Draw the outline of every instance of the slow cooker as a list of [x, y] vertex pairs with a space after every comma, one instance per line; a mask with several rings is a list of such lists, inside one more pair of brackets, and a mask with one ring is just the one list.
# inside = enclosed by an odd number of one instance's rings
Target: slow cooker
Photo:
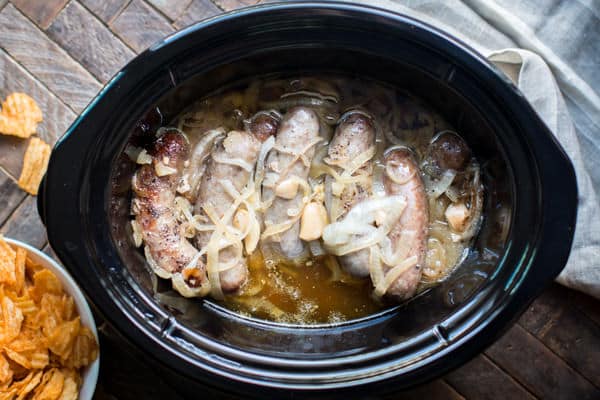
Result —
[[[321, 396], [345, 397], [396, 391], [434, 378], [472, 358], [506, 330], [566, 264], [573, 236], [577, 206], [577, 189], [573, 167], [559, 144], [517, 88], [485, 58], [454, 37], [410, 17], [355, 4], [309, 2], [264, 5], [228, 13], [198, 23], [172, 35], [145, 51], [118, 72], [93, 100], [55, 146], [38, 200], [39, 212], [47, 228], [50, 245], [99, 310], [124, 337], [164, 371], [184, 394], [223, 393], [242, 396], [291, 398]], [[408, 302], [368, 317], [332, 325], [300, 326], [274, 323], [236, 315], [208, 299], [182, 299], [177, 311], [156, 296], [156, 286], [126, 228], [129, 217], [130, 183], [134, 166], [123, 157], [123, 150], [132, 137], [150, 135], [194, 101], [230, 84], [266, 74], [295, 75], [313, 71], [341, 73], [375, 80], [406, 89], [427, 101], [461, 132], [480, 161], [486, 193], [483, 224], [470, 254], [447, 280]]]

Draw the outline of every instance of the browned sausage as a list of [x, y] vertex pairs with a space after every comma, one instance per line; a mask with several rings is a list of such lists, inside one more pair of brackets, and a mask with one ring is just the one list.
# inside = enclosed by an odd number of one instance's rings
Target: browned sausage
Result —
[[[374, 150], [375, 142], [375, 130], [372, 119], [360, 112], [352, 112], [347, 115], [338, 126], [329, 145], [327, 162], [340, 174], [349, 168], [353, 161], [370, 150]], [[368, 198], [371, 193], [373, 164], [371, 159], [363, 163], [361, 167], [351, 176], [356, 176], [360, 173], [367, 178], [359, 182], [347, 184], [338, 196], [332, 195], [332, 200], [340, 210], [339, 215], [332, 215], [332, 210], [328, 210], [332, 222], [342, 219], [354, 205]], [[359, 277], [365, 277], [369, 275], [369, 249], [363, 249], [340, 257], [341, 266], [350, 274]], [[326, 182], [328, 191], [334, 191], [331, 187], [335, 182], [334, 177], [328, 176]]]
[[[383, 182], [387, 195], [403, 195], [406, 199], [406, 207], [399, 219], [388, 235], [394, 251], [401, 245], [408, 249], [406, 259], [416, 256], [416, 265], [412, 266], [393, 281], [386, 293], [389, 297], [399, 300], [405, 300], [413, 296], [420, 280], [425, 260], [428, 220], [428, 205], [424, 187], [417, 164], [411, 151], [405, 147], [388, 151], [385, 156], [385, 170]], [[390, 272], [394, 266], [384, 265], [384, 273]]]
[[[289, 182], [294, 179], [306, 181], [315, 151], [314, 145], [319, 136], [319, 120], [317, 114], [312, 109], [304, 107], [297, 107], [289, 110], [285, 115], [277, 135], [275, 145], [267, 157], [265, 181], [263, 183], [263, 199], [273, 199], [271, 206], [265, 211], [264, 220], [266, 229], [293, 220], [289, 213], [297, 212], [302, 205], [304, 193], [301, 189], [288, 191], [289, 196], [281, 193], [276, 195], [278, 186], [285, 181]], [[299, 223], [296, 219], [284, 232], [262, 238], [274, 246], [282, 255], [291, 259], [301, 256], [305, 251], [305, 245], [299, 237]]]
[[[207, 162], [206, 170], [202, 177], [199, 193], [195, 206], [195, 213], [206, 217], [206, 223], [211, 223], [205, 212], [205, 207], [212, 207], [218, 218], [222, 218], [232, 205], [234, 200], [223, 185], [223, 181], [229, 181], [238, 192], [242, 191], [248, 183], [256, 163], [262, 140], [266, 140], [278, 122], [275, 118], [261, 117], [260, 121], [256, 121], [250, 126], [251, 131], [230, 131], [223, 140], [217, 142]], [[221, 288], [224, 292], [232, 292], [237, 290], [245, 283], [248, 273], [245, 258], [232, 268], [219, 273]], [[212, 232], [198, 232], [196, 239], [197, 246], [201, 249], [207, 245], [211, 238]], [[219, 263], [226, 263], [235, 256], [231, 248], [227, 247], [219, 252]]]
[[[158, 275], [167, 278], [176, 273], [180, 272], [196, 258], [198, 251], [181, 233], [180, 223], [177, 221], [174, 206], [177, 185], [180, 177], [180, 170], [189, 153], [189, 145], [185, 136], [176, 130], [167, 130], [155, 142], [150, 152], [153, 163], [141, 166], [134, 176], [132, 184], [134, 195], [132, 209], [135, 216], [135, 220], [141, 229], [142, 237], [150, 257], [149, 261], [157, 270]], [[198, 287], [207, 279], [203, 263], [199, 261], [189, 267], [196, 272], [186, 274], [187, 282], [191, 287]], [[165, 172], [169, 174], [161, 176]]]
[[429, 155], [434, 164], [438, 167], [444, 170], [451, 169], [458, 171], [464, 169], [471, 155], [471, 151], [465, 141], [457, 134], [451, 131], [443, 131], [434, 137], [429, 147]]

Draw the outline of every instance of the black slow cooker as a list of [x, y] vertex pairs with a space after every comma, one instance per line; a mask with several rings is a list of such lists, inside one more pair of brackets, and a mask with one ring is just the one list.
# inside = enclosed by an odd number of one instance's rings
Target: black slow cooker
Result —
[[[177, 380], [179, 390], [192, 395], [211, 390], [250, 397], [354, 396], [394, 391], [429, 380], [469, 360], [499, 336], [562, 269], [570, 252], [577, 210], [577, 188], [573, 167], [559, 144], [515, 86], [479, 54], [455, 38], [415, 19], [378, 9], [342, 3], [291, 3], [260, 6], [229, 13], [193, 25], [154, 45], [120, 70], [85, 110], [55, 146], [37, 204], [54, 250], [93, 302], [122, 335]], [[406, 89], [425, 99], [461, 132], [480, 161], [486, 190], [483, 225], [471, 253], [447, 280], [407, 303], [362, 319], [334, 325], [298, 326], [272, 323], [236, 315], [209, 300], [182, 300], [184, 312], [161, 302], [143, 260], [125, 228], [129, 218], [130, 182], [134, 167], [121, 154], [131, 137], [149, 135], [195, 100], [227, 85], [264, 74], [294, 75], [313, 71], [326, 71], [373, 79]]]

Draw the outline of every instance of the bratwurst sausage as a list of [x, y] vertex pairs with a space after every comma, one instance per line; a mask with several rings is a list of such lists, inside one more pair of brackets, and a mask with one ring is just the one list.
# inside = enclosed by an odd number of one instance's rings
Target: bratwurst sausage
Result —
[[[355, 111], [346, 114], [337, 128], [328, 148], [328, 156], [325, 162], [334, 168], [343, 178], [357, 178], [355, 182], [343, 184], [336, 181], [334, 177], [328, 175], [326, 179], [326, 191], [331, 193], [332, 199], [329, 211], [330, 220], [334, 222], [343, 218], [354, 205], [370, 197], [372, 189], [373, 157], [375, 153], [375, 131], [372, 119], [363, 113]], [[340, 257], [340, 262], [345, 271], [354, 276], [365, 277], [369, 275], [369, 249], [363, 249]]]
[[[420, 280], [425, 261], [428, 220], [428, 206], [424, 186], [419, 172], [419, 168], [411, 150], [407, 148], [396, 148], [387, 152], [384, 157], [385, 169], [383, 181], [385, 190], [387, 195], [403, 195], [406, 200], [406, 207], [398, 220], [388, 235], [391, 243], [393, 252], [399, 252], [401, 246], [406, 250], [404, 260], [415, 259], [414, 265], [409, 265], [407, 269], [395, 271], [399, 273], [398, 277], [393, 281], [387, 290], [386, 295], [397, 300], [405, 300], [413, 296]], [[384, 273], [387, 274], [398, 266], [384, 264]]]
[[[275, 118], [261, 115], [250, 127], [250, 131], [230, 131], [223, 140], [218, 141], [213, 149], [207, 162], [206, 169], [202, 177], [198, 195], [195, 205], [195, 213], [202, 216], [207, 224], [214, 223], [206, 211], [211, 210], [217, 218], [221, 219], [229, 212], [236, 199], [233, 196], [232, 189], [240, 195], [249, 182], [257, 160], [262, 141], [266, 140], [275, 130], [278, 122]], [[219, 272], [220, 289], [225, 292], [233, 292], [237, 290], [245, 283], [248, 273], [246, 261], [243, 257], [237, 264]], [[215, 243], [220, 248], [218, 260], [218, 264], [226, 264], [237, 258], [234, 246], [221, 247], [222, 243]], [[212, 231], [200, 231], [196, 237], [197, 248], [204, 249], [209, 243], [213, 235]], [[228, 220], [222, 222], [226, 225], [232, 225], [235, 214], [230, 213]], [[240, 242], [235, 244], [241, 246]]]
[[[173, 286], [185, 296], [201, 295], [205, 294], [204, 285], [206, 281], [205, 265], [199, 260], [197, 249], [182, 235], [181, 226], [177, 219], [174, 206], [177, 186], [180, 178], [180, 171], [189, 154], [189, 144], [186, 137], [177, 130], [168, 130], [157, 138], [150, 152], [151, 164], [142, 165], [133, 177], [132, 187], [134, 192], [134, 198], [132, 204], [132, 210], [135, 216], [135, 222], [141, 231], [147, 259], [157, 275], [164, 278], [172, 278], [177, 274], [182, 273], [184, 282], [188, 287]], [[177, 280], [182, 285], [182, 276], [178, 275]]]
[[269, 242], [285, 257], [292, 259], [302, 256], [305, 251], [305, 245], [299, 237], [299, 223], [298, 218], [303, 202], [303, 197], [308, 195], [299, 186], [307, 187], [307, 180], [311, 163], [315, 153], [314, 145], [320, 141], [319, 132], [319, 118], [314, 110], [304, 107], [297, 107], [289, 110], [284, 117], [276, 138], [275, 144], [267, 158], [265, 179], [263, 183], [263, 197], [268, 202], [272, 202], [266, 210], [264, 215], [265, 231], [262, 236], [263, 241]]

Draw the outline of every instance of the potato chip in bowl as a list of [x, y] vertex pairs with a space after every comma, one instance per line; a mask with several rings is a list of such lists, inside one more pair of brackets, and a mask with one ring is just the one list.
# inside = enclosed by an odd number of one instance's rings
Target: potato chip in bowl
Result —
[[60, 265], [39, 250], [20, 242], [0, 236], [0, 399], [92, 399], [98, 375], [99, 363], [98, 337], [94, 320], [84, 296], [74, 281]]

